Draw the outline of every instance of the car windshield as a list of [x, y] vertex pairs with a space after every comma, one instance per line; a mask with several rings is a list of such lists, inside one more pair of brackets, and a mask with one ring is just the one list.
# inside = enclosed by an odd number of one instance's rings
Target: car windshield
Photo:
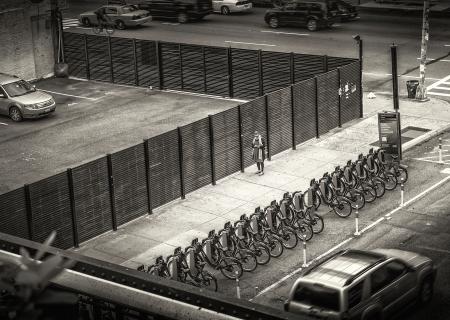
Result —
[[299, 285], [296, 290], [293, 300], [310, 306], [317, 307], [323, 309], [327, 309], [335, 311], [339, 311], [339, 293], [337, 290], [320, 285], [311, 285], [305, 286]]
[[10, 97], [15, 97], [27, 94], [35, 91], [35, 88], [29, 83], [23, 80], [21, 80], [3, 85], [3, 88], [7, 93]]
[[123, 6], [122, 8], [122, 12], [125, 13], [129, 13], [137, 10], [137, 8], [131, 5], [126, 5], [128, 6]]

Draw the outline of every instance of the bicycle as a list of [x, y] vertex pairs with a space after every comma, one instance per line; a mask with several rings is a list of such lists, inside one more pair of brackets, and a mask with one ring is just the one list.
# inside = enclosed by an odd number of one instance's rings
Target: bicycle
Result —
[[391, 161], [387, 162], [385, 159], [385, 154], [384, 150], [380, 149], [376, 150], [376, 155], [377, 163], [382, 169], [384, 171], [393, 173], [396, 176], [397, 180], [397, 184], [400, 184], [403, 178], [403, 184], [404, 182], [405, 184], [408, 179], [408, 175], [407, 166], [400, 163], [400, 161], [396, 155], [391, 155]]
[[379, 198], [383, 196], [385, 192], [385, 185], [382, 179], [381, 179], [374, 174], [374, 170], [370, 171], [368, 168], [367, 163], [367, 158], [365, 157], [361, 154], [358, 155], [358, 159], [356, 162], [356, 166], [355, 168], [359, 178], [370, 185], [375, 189], [376, 193], [376, 197]]
[[310, 186], [314, 190], [313, 195], [318, 199], [312, 202], [314, 203], [323, 201], [326, 204], [334, 211], [336, 215], [342, 218], [348, 217], [352, 213], [352, 208], [350, 200], [346, 197], [337, 195], [331, 183], [328, 173], [325, 173], [323, 177], [318, 181], [311, 179]]
[[[336, 191], [339, 195], [346, 196], [350, 201], [353, 209], [362, 209], [365, 205], [366, 200], [365, 199], [364, 193], [356, 188], [352, 187], [352, 183], [345, 179], [344, 171], [338, 165], [332, 174], [332, 182], [334, 186]], [[351, 174], [350, 177], [354, 177]]]
[[277, 217], [283, 223], [287, 223], [288, 226], [292, 227], [295, 231], [298, 239], [308, 241], [312, 239], [314, 233], [312, 227], [301, 219], [296, 214], [292, 215], [288, 213], [291, 213], [289, 208], [290, 208], [292, 201], [290, 197], [289, 193], [285, 193], [282, 200], [280, 202], [278, 209], [278, 213]]
[[109, 22], [99, 22], [98, 24], [92, 27], [92, 29], [93, 33], [98, 35], [99, 34], [103, 32], [103, 30], [105, 30], [106, 34], [110, 36], [111, 35], [115, 32], [115, 26], [113, 23]]
[[301, 191], [297, 191], [292, 194], [289, 208], [288, 220], [292, 216], [297, 216], [297, 219], [303, 220], [305, 222], [310, 225], [312, 230], [314, 234], [318, 234], [322, 232], [324, 228], [324, 222], [323, 218], [315, 213], [311, 213], [313, 205], [309, 207], [305, 205], [304, 196]]
[[264, 217], [264, 212], [258, 206], [250, 217], [250, 221], [255, 221], [257, 230], [256, 229], [255, 239], [262, 242], [266, 243], [269, 247], [271, 257], [275, 257], [276, 258], [282, 255], [284, 248], [282, 240], [278, 235], [274, 233]]
[[296, 247], [298, 243], [298, 238], [295, 230], [286, 223], [283, 222], [283, 217], [278, 215], [279, 208], [277, 204], [276, 200], [273, 200], [270, 205], [265, 208], [264, 211], [265, 218], [268, 224], [272, 231], [278, 235], [281, 239], [284, 247], [288, 249], [292, 249]]
[[[167, 264], [162, 256], [158, 256], [160, 257], [157, 257], [154, 265], [152, 265], [148, 266], [148, 268], [146, 272], [153, 275], [165, 278], [170, 278], [171, 276], [169, 269]], [[138, 270], [142, 271], [144, 270], [144, 266], [143, 265], [139, 267], [138, 266]]]
[[375, 188], [361, 180], [360, 180], [355, 167], [357, 166], [350, 159], [344, 168], [343, 173], [344, 173], [343, 178], [344, 183], [351, 189], [357, 190], [363, 193], [365, 200], [365, 202], [370, 203], [376, 200], [377, 194]]

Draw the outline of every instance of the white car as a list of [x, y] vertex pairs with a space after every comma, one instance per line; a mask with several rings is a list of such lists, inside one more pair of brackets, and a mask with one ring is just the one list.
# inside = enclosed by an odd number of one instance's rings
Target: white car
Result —
[[214, 12], [218, 12], [224, 15], [227, 15], [234, 12], [247, 12], [251, 10], [252, 8], [252, 4], [250, 1], [246, 0], [214, 0], [212, 1], [213, 5], [213, 10]]

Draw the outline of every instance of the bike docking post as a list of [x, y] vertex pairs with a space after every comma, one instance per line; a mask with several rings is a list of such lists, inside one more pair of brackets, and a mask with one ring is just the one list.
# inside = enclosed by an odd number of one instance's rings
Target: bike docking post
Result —
[[444, 164], [442, 153], [442, 138], [439, 138], [439, 164]]
[[239, 272], [237, 271], [235, 272], [236, 278], [236, 290], [237, 298], [240, 299], [241, 299], [240, 287], [239, 280]]
[[359, 231], [359, 209], [357, 204], [355, 210], [355, 231], [354, 235], [356, 236], [360, 236], [362, 234]]
[[401, 178], [401, 200], [400, 207], [403, 207], [404, 205], [404, 180], [405, 179]]
[[306, 235], [303, 235], [303, 262], [302, 267], [305, 268], [309, 265], [307, 265], [306, 250]]

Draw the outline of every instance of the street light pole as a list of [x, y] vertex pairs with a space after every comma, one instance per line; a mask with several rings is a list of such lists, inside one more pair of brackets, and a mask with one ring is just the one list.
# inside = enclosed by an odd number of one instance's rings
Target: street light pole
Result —
[[398, 86], [398, 81], [397, 60], [397, 45], [393, 44], [392, 44], [390, 48], [391, 48], [392, 73], [393, 91], [393, 96], [394, 110], [398, 112], [399, 107]]
[[429, 0], [424, 0], [423, 17], [422, 35], [421, 48], [420, 71], [420, 75], [419, 84], [416, 93], [416, 99], [420, 101], [428, 101], [427, 94], [425, 84], [425, 74], [426, 66], [427, 52], [429, 36], [429, 12], [430, 8], [429, 4]]

